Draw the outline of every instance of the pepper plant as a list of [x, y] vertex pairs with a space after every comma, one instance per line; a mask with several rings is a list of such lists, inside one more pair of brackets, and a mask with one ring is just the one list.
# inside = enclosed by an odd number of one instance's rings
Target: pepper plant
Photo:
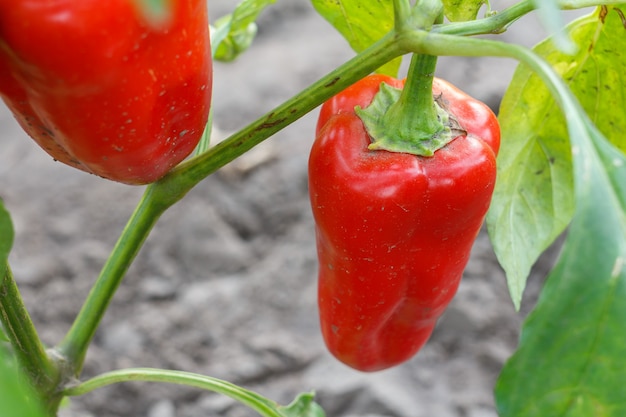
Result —
[[[136, 41], [118, 57], [114, 74], [122, 74], [117, 85], [104, 75], [88, 78], [96, 68], [82, 67], [63, 73], [63, 61], [49, 51], [66, 52], [55, 36], [28, 37], [51, 15], [81, 31], [80, 17], [102, 17], [103, 2], [59, 2], [45, 7], [26, 0], [0, 0], [0, 95], [29, 134], [60, 161], [120, 182], [149, 183], [67, 335], [54, 346], [44, 346], [23, 302], [8, 261], [14, 233], [8, 209], [0, 204], [0, 414], [10, 416], [55, 416], [64, 397], [78, 396], [110, 384], [139, 380], [182, 384], [230, 395], [265, 416], [324, 415], [309, 392], [285, 407], [231, 383], [192, 373], [144, 368], [115, 370], [84, 381], [81, 376], [86, 353], [101, 320], [125, 274], [159, 217], [206, 177], [325, 102], [320, 118], [318, 142], [337, 136], [372, 140], [360, 151], [379, 156], [394, 152], [412, 163], [438, 164], [438, 157], [474, 135], [479, 122], [465, 119], [451, 104], [448, 86], [433, 90], [436, 56], [487, 56], [514, 59], [521, 62], [498, 110], [501, 144], [493, 142], [485, 152], [497, 161], [497, 175], [491, 200], [492, 181], [471, 183], [485, 192], [489, 235], [500, 264], [505, 269], [513, 305], [518, 309], [531, 266], [559, 235], [567, 233], [562, 252], [547, 280], [536, 305], [523, 326], [518, 349], [506, 363], [495, 386], [496, 405], [500, 416], [623, 416], [626, 412], [626, 370], [624, 366], [626, 322], [626, 158], [624, 89], [626, 16], [621, 7], [626, 1], [560, 0], [523, 0], [503, 10], [484, 0], [385, 0], [377, 2], [312, 0], [314, 7], [340, 31], [356, 51], [355, 57], [216, 146], [210, 145], [210, 63], [208, 35], [202, 13], [186, 15], [184, 24], [199, 30], [185, 40], [197, 48], [177, 51], [192, 58], [187, 66], [160, 68], [168, 49], [149, 45], [151, 33], [166, 46], [178, 7], [187, 2], [134, 0], [112, 2], [138, 31]], [[363, 247], [344, 247], [345, 241], [326, 242], [326, 236], [337, 236], [338, 214], [321, 209], [343, 196], [332, 194], [322, 205], [316, 164], [338, 164], [314, 148], [311, 158], [312, 203], [320, 235], [320, 309], [329, 347], [341, 360], [368, 371], [396, 365], [417, 352], [449, 300], [433, 305], [430, 317], [410, 303], [414, 295], [396, 294], [381, 286], [381, 298], [344, 298], [356, 286], [339, 282], [340, 302], [367, 309], [379, 300], [397, 302], [397, 308], [363, 322], [349, 317], [323, 295], [333, 286], [323, 279], [343, 280], [374, 254], [384, 266], [367, 279], [387, 279], [408, 264], [373, 251], [388, 231], [371, 229], [359, 237]], [[253, 44], [256, 16], [275, 1], [244, 0], [230, 15], [215, 20], [211, 32], [213, 59], [230, 61]], [[437, 245], [463, 237], [461, 251], [430, 266], [456, 265], [448, 294], [452, 297], [476, 229], [443, 236], [435, 227], [431, 241], [401, 246], [404, 259], [437, 249]], [[529, 12], [539, 14], [552, 36], [532, 49], [479, 35], [501, 33]], [[154, 97], [162, 112], [150, 113], [117, 98], [131, 76], [143, 77], [136, 97]], [[377, 85], [360, 98], [339, 103], [344, 94], [374, 72], [383, 73], [401, 92]], [[395, 330], [378, 333], [358, 326], [400, 312]], [[409, 147], [437, 142], [423, 154], [386, 146], [404, 137], [420, 138]], [[589, 14], [562, 28], [559, 10], [589, 8]], [[405, 82], [397, 81], [400, 57], [414, 55]], [[407, 329], [418, 332], [415, 343], [405, 352], [400, 344]], [[416, 293], [434, 288], [422, 286], [424, 265], [414, 269]], [[130, 145], [122, 136], [134, 138], [147, 145], [154, 158]], [[115, 50], [113, 45], [95, 57], [110, 65]], [[127, 121], [144, 123], [149, 129], [130, 132]], [[370, 188], [366, 180], [364, 195], [384, 194], [390, 190]], [[401, 228], [411, 231], [417, 221], [407, 215]], [[184, 153], [166, 148], [187, 139]], [[417, 193], [409, 211], [423, 209]], [[93, 40], [79, 31], [83, 47]], [[384, 102], [382, 114], [368, 104]], [[471, 217], [480, 225], [484, 213], [479, 211]], [[103, 142], [112, 144], [115, 153], [102, 150]], [[98, 99], [85, 102], [80, 101], [96, 91]], [[327, 152], [336, 152], [343, 144], [331, 144]], [[341, 182], [357, 171], [341, 172]], [[66, 109], [82, 102], [73, 114]], [[365, 212], [354, 199], [352, 208]], [[122, 162], [107, 166], [118, 155]], [[195, 147], [195, 154], [178, 164]]]

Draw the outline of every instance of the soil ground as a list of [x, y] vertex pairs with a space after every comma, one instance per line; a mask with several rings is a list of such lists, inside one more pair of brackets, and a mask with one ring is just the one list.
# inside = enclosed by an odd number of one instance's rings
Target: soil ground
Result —
[[[516, 347], [521, 321], [531, 307], [556, 253], [554, 249], [539, 261], [530, 280], [521, 313], [515, 312], [508, 295], [504, 278], [485, 232], [478, 237], [460, 289], [427, 345], [413, 360], [397, 368], [374, 374], [359, 373], [342, 366], [326, 352], [319, 333], [316, 308], [316, 262], [313, 223], [307, 199], [306, 161], [313, 136], [315, 111], [201, 183], [187, 197], [162, 217], [119, 289], [89, 351], [83, 377], [126, 367], [158, 367], [203, 373], [243, 385], [282, 403], [289, 403], [298, 392], [314, 390], [328, 416], [449, 417], [496, 417], [492, 390], [501, 366]], [[68, 329], [144, 188], [111, 183], [55, 163], [22, 133], [6, 109], [1, 107], [0, 195], [13, 216], [17, 236], [10, 262], [28, 307], [46, 344], [56, 344]], [[234, 63], [215, 65], [215, 125], [222, 137], [255, 119], [354, 55], [346, 44], [305, 0], [285, 0], [264, 13], [259, 24], [259, 35], [251, 49]], [[60, 416], [147, 417], [253, 416], [252, 412], [219, 395], [168, 385], [128, 383], [102, 389], [72, 401]], [[437, 73], [496, 109], [516, 64], [504, 60], [441, 58]], [[530, 46], [545, 35], [535, 20], [523, 19], [502, 37]], [[210, 1], [212, 17], [230, 12], [232, 0]]]

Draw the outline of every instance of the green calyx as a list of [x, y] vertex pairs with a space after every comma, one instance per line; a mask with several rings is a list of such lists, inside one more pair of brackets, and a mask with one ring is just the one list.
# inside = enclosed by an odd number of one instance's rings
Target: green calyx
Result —
[[369, 150], [382, 150], [414, 154], [419, 156], [430, 157], [437, 151], [465, 132], [461, 127], [454, 116], [450, 114], [440, 98], [432, 96], [432, 91], [429, 92], [431, 111], [415, 114], [406, 111], [405, 106], [414, 106], [411, 99], [408, 103], [401, 99], [403, 90], [395, 88], [383, 83], [378, 94], [367, 108], [363, 109], [358, 106], [355, 110], [356, 114], [360, 117], [372, 141], [369, 146]]
[[436, 56], [415, 53], [412, 58], [406, 82], [403, 89], [399, 90], [383, 83], [371, 104], [366, 109], [356, 108], [355, 112], [361, 119], [372, 141], [368, 149], [408, 153], [429, 158], [457, 137], [465, 133], [455, 118], [447, 109], [441, 97], [433, 97], [433, 83], [437, 60]]

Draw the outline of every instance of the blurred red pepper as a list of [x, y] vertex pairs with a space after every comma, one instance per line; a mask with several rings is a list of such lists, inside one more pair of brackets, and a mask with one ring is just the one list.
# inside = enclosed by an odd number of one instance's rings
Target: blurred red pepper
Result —
[[367, 149], [371, 141], [362, 121], [355, 113], [354, 106], [368, 107], [383, 81], [393, 87], [402, 87], [403, 81], [378, 75], [367, 77], [325, 103], [321, 109], [317, 135], [309, 158], [309, 191], [316, 228], [319, 268], [318, 300], [322, 332], [329, 350], [345, 364], [363, 371], [381, 370], [408, 360], [425, 344], [439, 318], [455, 294], [469, 257], [472, 245], [480, 229], [489, 206], [496, 178], [496, 155], [499, 148], [500, 132], [496, 117], [487, 106], [466, 95], [445, 81], [434, 79], [433, 93], [465, 132], [427, 158], [406, 153]]
[[165, 1], [167, 13], [160, 19], [148, 19], [134, 0], [58, 0], [52, 1], [30, 0], [0, 0], [0, 95], [25, 131], [55, 159], [72, 166], [115, 181], [132, 184], [150, 183], [160, 178], [192, 152], [203, 133], [208, 116], [212, 86], [212, 68], [206, 0]]

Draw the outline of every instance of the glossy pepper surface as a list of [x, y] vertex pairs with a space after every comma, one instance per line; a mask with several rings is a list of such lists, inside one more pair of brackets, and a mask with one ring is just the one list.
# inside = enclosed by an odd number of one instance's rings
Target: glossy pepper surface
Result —
[[500, 133], [496, 117], [487, 106], [473, 99], [443, 80], [434, 79], [433, 93], [455, 118], [465, 132], [429, 157], [381, 150], [369, 150], [370, 138], [361, 120], [354, 112], [354, 106], [368, 107], [382, 82], [401, 89], [403, 81], [384, 76], [375, 75], [366, 78], [337, 95], [321, 107], [317, 136], [312, 148], [309, 161], [309, 192], [316, 228], [319, 267], [318, 300], [322, 333], [329, 351], [345, 364], [362, 371], [376, 371], [396, 365], [409, 359], [426, 343], [437, 321], [455, 294], [469, 257], [472, 245], [480, 229], [489, 206], [496, 178], [496, 155], [499, 147]]
[[193, 151], [201, 136], [207, 121], [211, 96], [212, 68], [206, 0], [180, 0], [167, 2], [168, 14], [151, 20], [138, 8], [136, 0], [58, 0], [52, 1], [30, 0], [0, 0], [0, 95], [25, 131], [56, 160], [88, 172], [116, 181], [132, 184], [150, 183], [160, 178]]

